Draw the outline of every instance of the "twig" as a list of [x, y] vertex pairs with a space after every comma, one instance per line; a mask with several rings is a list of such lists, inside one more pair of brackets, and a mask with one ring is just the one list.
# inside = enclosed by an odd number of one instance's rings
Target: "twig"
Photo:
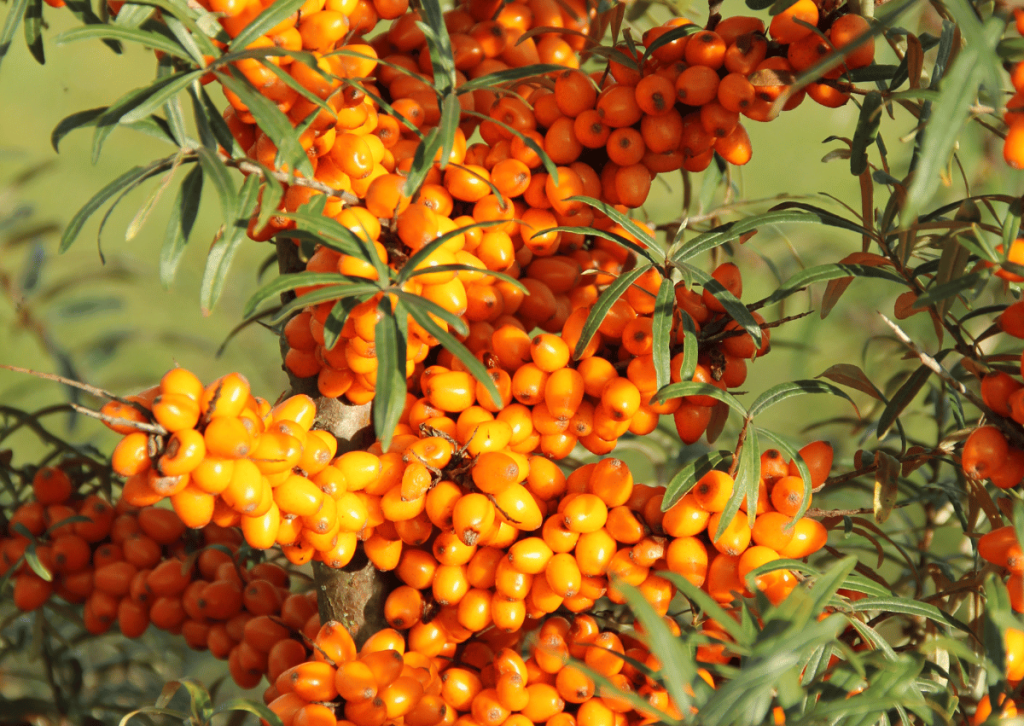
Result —
[[[844, 509], [833, 509], [827, 510], [815, 508], [810, 508], [805, 511], [805, 516], [817, 518], [852, 516], [857, 516], [865, 514], [873, 514], [874, 510], [870, 508]], [[894, 505], [893, 509], [902, 508], [910, 505], [908, 503]]]
[[17, 423], [6, 429], [0, 429], [0, 444], [23, 426], [27, 427], [42, 440], [61, 451], [70, 452], [89, 462], [92, 467], [98, 470], [107, 468], [103, 463], [90, 457], [83, 451], [51, 433], [39, 423], [38, 419], [51, 414], [62, 413], [69, 410], [70, 404], [64, 403], [47, 407], [31, 413], [7, 406], [0, 406], [0, 416], [9, 416], [17, 420]]
[[113, 417], [93, 410], [75, 403], [69, 403], [68, 405], [77, 412], [82, 414], [111, 424], [127, 426], [131, 427], [143, 432], [162, 436], [167, 434], [168, 432], [163, 426], [157, 423], [144, 423], [118, 417]]
[[85, 391], [95, 396], [119, 401], [128, 404], [132, 404], [133, 402], [100, 388], [71, 379], [54, 374], [40, 372], [16, 366], [8, 365], [0, 365], [0, 369], [7, 370], [18, 373], [23, 373], [43, 379], [61, 383], [65, 385]]
[[241, 159], [225, 158], [224, 163], [228, 166], [247, 173], [254, 173], [263, 176], [269, 175], [280, 182], [291, 185], [310, 188], [328, 195], [340, 198], [347, 205], [355, 205], [359, 203], [358, 198], [344, 190], [334, 188], [315, 179], [293, 175], [288, 173], [273, 170], [269, 171], [250, 161]]
[[923, 364], [938, 375], [942, 379], [980, 408], [985, 408], [983, 401], [968, 390], [961, 382], [957, 380], [932, 357], [920, 349], [912, 339], [896, 324], [885, 315], [880, 312], [878, 314], [897, 336], [912, 352], [916, 354]]
[[912, 339], [896, 324], [885, 315], [879, 312], [880, 317], [894, 332], [901, 341], [919, 358], [922, 363], [982, 411], [989, 412], [988, 408], [981, 398], [969, 390], [932, 357], [920, 349]]

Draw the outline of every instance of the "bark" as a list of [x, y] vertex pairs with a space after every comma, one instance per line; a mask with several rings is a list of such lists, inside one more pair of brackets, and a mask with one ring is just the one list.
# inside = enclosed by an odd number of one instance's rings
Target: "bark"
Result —
[[[340, 622], [347, 628], [359, 648], [372, 634], [388, 627], [384, 616], [384, 603], [387, 595], [397, 584], [392, 574], [378, 571], [360, 548], [346, 568], [334, 569], [317, 562], [313, 563], [314, 584], [318, 594], [318, 605], [321, 622], [332, 620]], [[314, 427], [331, 432], [338, 439], [338, 454], [366, 448], [374, 442], [370, 404], [359, 406], [349, 405], [338, 400], [320, 396], [315, 378], [298, 379], [287, 370], [292, 394], [306, 393], [316, 401], [318, 413]], [[305, 268], [298, 255], [298, 247], [289, 241], [277, 242], [279, 269], [281, 273], [299, 272]], [[293, 298], [292, 293], [281, 296], [284, 303]], [[282, 359], [288, 345], [282, 340]]]

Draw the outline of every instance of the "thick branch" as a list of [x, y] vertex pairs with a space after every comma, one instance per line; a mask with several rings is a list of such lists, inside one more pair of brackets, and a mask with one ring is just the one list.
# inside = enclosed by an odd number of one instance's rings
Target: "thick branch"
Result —
[[[387, 627], [384, 617], [384, 602], [388, 594], [396, 585], [395, 579], [391, 574], [379, 572], [360, 549], [350, 563], [342, 569], [334, 569], [318, 562], [313, 563], [314, 581], [318, 594], [318, 606], [321, 622], [333, 620], [344, 624], [359, 647], [373, 634]], [[336, 399], [320, 396], [315, 378], [296, 379], [289, 371], [292, 394], [305, 393], [316, 400], [318, 413], [315, 427], [329, 431], [338, 439], [338, 453], [367, 448], [374, 441], [370, 404], [359, 406], [348, 405]], [[304, 267], [297, 254], [297, 248], [292, 242], [284, 241], [277, 245], [280, 272], [285, 273], [301, 271]], [[283, 353], [288, 345], [282, 340]]]

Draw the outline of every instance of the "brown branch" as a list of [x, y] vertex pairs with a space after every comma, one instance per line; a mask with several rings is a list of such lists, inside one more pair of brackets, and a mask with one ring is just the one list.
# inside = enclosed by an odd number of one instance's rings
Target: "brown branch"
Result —
[[[387, 595], [400, 583], [392, 573], [378, 571], [360, 546], [349, 564], [339, 569], [333, 569], [320, 562], [313, 562], [314, 583], [321, 622], [338, 621], [350, 632], [357, 646], [361, 646], [371, 635], [388, 627], [384, 614], [384, 605]], [[288, 372], [291, 385], [290, 394], [306, 393], [315, 400], [317, 407], [315, 427], [332, 433], [338, 440], [337, 454], [367, 448], [374, 440], [370, 404], [355, 406], [333, 398], [326, 398], [319, 393], [315, 377], [300, 379]], [[283, 274], [305, 269], [295, 245], [287, 242], [277, 244], [279, 268]], [[288, 302], [295, 297], [293, 292], [282, 294], [282, 302]], [[287, 349], [287, 342], [281, 337], [282, 358]]]
[[269, 171], [251, 161], [245, 159], [223, 158], [225, 165], [239, 170], [245, 173], [254, 173], [264, 177], [268, 175], [285, 184], [310, 188], [328, 195], [340, 198], [345, 205], [358, 205], [360, 200], [348, 191], [334, 188], [315, 179], [295, 175], [274, 170]]
[[966, 398], [975, 406], [984, 413], [989, 420], [1013, 443], [1019, 448], [1024, 448], [1024, 435], [1016, 428], [1010, 426], [1003, 417], [995, 414], [991, 410], [978, 395], [966, 388], [961, 382], [956, 379], [937, 361], [919, 348], [916, 344], [902, 329], [883, 314], [879, 312], [880, 317], [894, 332], [901, 341], [919, 358], [922, 363], [936, 374], [942, 380]]
[[106, 398], [119, 401], [123, 403], [132, 404], [133, 402], [100, 388], [71, 379], [54, 374], [44, 373], [21, 367], [3, 364], [0, 369], [8, 370], [17, 373], [24, 373], [42, 379], [61, 383], [67, 386], [80, 389], [100, 398]]
[[77, 412], [87, 416], [110, 424], [126, 426], [132, 427], [139, 431], [156, 435], [161, 436], [168, 434], [168, 430], [158, 423], [144, 423], [118, 417], [109, 416], [100, 412], [96, 411], [72, 402], [67, 405]]

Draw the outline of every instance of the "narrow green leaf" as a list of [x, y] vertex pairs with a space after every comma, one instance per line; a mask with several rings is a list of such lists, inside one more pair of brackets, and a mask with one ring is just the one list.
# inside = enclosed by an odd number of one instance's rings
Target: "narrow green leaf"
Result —
[[259, 127], [274, 143], [278, 149], [278, 165], [295, 169], [308, 177], [313, 177], [313, 170], [309, 159], [299, 143], [298, 138], [300, 131], [293, 127], [291, 120], [279, 109], [277, 105], [256, 91], [246, 79], [232, 66], [226, 70], [218, 70], [215, 74], [218, 80], [239, 97], [256, 120]]
[[269, 5], [238, 34], [232, 41], [228, 48], [229, 52], [243, 50], [258, 38], [264, 35], [271, 29], [298, 11], [303, 4], [304, 0], [277, 0]]
[[113, 24], [123, 27], [132, 28], [139, 28], [154, 12], [154, 6], [147, 5], [129, 2], [125, 2], [121, 7], [116, 17], [112, 19]]
[[717, 468], [723, 463], [731, 460], [732, 452], [725, 450], [720, 450], [705, 454], [693, 460], [679, 470], [667, 484], [662, 502], [662, 511], [667, 511], [685, 496], [705, 474]]
[[868, 150], [875, 142], [882, 115], [882, 95], [877, 91], [871, 91], [865, 96], [861, 106], [860, 113], [851, 148], [850, 166], [852, 175], [858, 176], [864, 172], [868, 164]]
[[[759, 452], [752, 454], [745, 441], [739, 451], [739, 457], [733, 489], [719, 520], [717, 528], [714, 532], [708, 530], [708, 534], [713, 544], [719, 540], [738, 513], [744, 498], [750, 494], [749, 487], [752, 468], [756, 466], [759, 473], [759, 460], [755, 463], [751, 457], [759, 457]], [[756, 510], [756, 505], [752, 509], [748, 507], [748, 518], [752, 520]], [[754, 497], [757, 498], [757, 483], [755, 479], [754, 484]], [[749, 436], [752, 431], [747, 431]]]
[[645, 63], [650, 56], [659, 48], [680, 38], [686, 37], [699, 31], [702, 27], [694, 23], [691, 23], [686, 25], [674, 28], [656, 38], [653, 42], [646, 46], [641, 61], [641, 65]]
[[25, 562], [36, 575], [47, 582], [51, 582], [54, 576], [49, 571], [42, 563], [37, 555], [35, 543], [31, 543], [26, 549], [24, 553]]
[[[196, 66], [202, 69], [206, 64], [204, 55], [216, 57], [218, 50], [210, 41], [208, 37], [191, 22], [191, 28], [183, 22], [181, 18], [162, 13], [160, 17], [166, 27], [177, 41], [189, 55]], [[182, 13], [183, 17], [188, 20], [187, 15]], [[122, 13], [119, 13], [118, 19], [124, 12], [122, 7]]]
[[748, 643], [749, 639], [744, 633], [739, 623], [717, 602], [705, 591], [689, 582], [685, 577], [669, 571], [660, 571], [659, 575], [671, 581], [683, 596], [693, 604], [699, 608], [706, 617], [713, 620], [734, 639], [737, 644], [744, 645]]
[[653, 341], [652, 348], [653, 359], [656, 375], [657, 389], [661, 388], [670, 382], [670, 370], [673, 318], [673, 313], [675, 302], [675, 290], [671, 279], [666, 277], [662, 279], [655, 303], [655, 307], [653, 315], [652, 334]]
[[328, 350], [333, 350], [341, 336], [346, 321], [352, 310], [359, 304], [369, 299], [377, 290], [361, 291], [357, 294], [347, 295], [336, 300], [324, 325], [324, 347]]
[[884, 439], [895, 421], [921, 390], [932, 374], [931, 370], [922, 363], [910, 376], [892, 397], [880, 416], [876, 433], [879, 440]]
[[610, 238], [654, 264], [662, 264], [665, 259], [654, 256], [651, 249], [655, 247], [655, 239], [651, 232], [643, 227], [613, 206], [603, 201], [585, 196], [575, 196], [568, 199], [570, 201], [581, 201], [599, 210], [618, 224], [635, 238], [636, 242], [623, 238]]
[[55, 151], [59, 152], [59, 143], [71, 131], [93, 125], [107, 111], [109, 107], [101, 107], [75, 113], [68, 116], [61, 120], [51, 133], [51, 144]]
[[121, 97], [111, 106], [95, 121], [92, 148], [92, 163], [97, 163], [105, 141], [113, 131], [121, 125], [121, 119], [138, 105], [142, 104], [153, 94], [160, 91], [165, 83], [171, 82], [167, 78], [158, 80], [151, 85], [133, 90]]
[[205, 73], [202, 69], [170, 75], [160, 81], [160, 87], [155, 89], [146, 99], [121, 116], [119, 123], [130, 124], [141, 120], [160, 110], [164, 105]]
[[828, 394], [842, 398], [850, 402], [856, 410], [856, 404], [845, 392], [835, 386], [821, 381], [810, 379], [784, 382], [773, 387], [761, 394], [751, 405], [749, 411], [749, 416], [753, 418], [765, 410], [785, 400], [796, 396], [812, 394]]
[[660, 390], [652, 397], [652, 402], [657, 403], [674, 398], [695, 395], [706, 395], [724, 403], [744, 417], [748, 415], [747, 411], [737, 399], [731, 394], [710, 384], [692, 381], [683, 381], [683, 382], [671, 384]]
[[443, 140], [439, 128], [433, 128], [419, 144], [415, 151], [411, 167], [403, 187], [403, 193], [411, 198], [416, 193], [434, 164], [434, 158], [441, 149]]
[[781, 452], [797, 465], [799, 473], [804, 483], [803, 501], [800, 509], [797, 513], [797, 517], [803, 516], [812, 495], [811, 476], [806, 463], [800, 455], [798, 449], [787, 441], [769, 430], [760, 427], [756, 427], [759, 436], [767, 438], [774, 442]]
[[424, 33], [433, 69], [434, 83], [440, 97], [445, 97], [454, 90], [456, 84], [455, 65], [451, 42], [439, 0], [423, 0], [420, 4], [420, 11], [424, 22], [416, 23]]
[[849, 556], [833, 564], [823, 573], [815, 578], [814, 583], [808, 592], [812, 603], [812, 611], [815, 617], [822, 613], [833, 597], [844, 585], [847, 579], [853, 572], [858, 562], [857, 557]]
[[434, 320], [428, 312], [429, 306], [423, 305], [426, 301], [418, 296], [403, 292], [395, 293], [403, 303], [403, 307], [412, 315], [415, 321], [440, 342], [444, 349], [449, 351], [465, 365], [467, 370], [479, 381], [483, 384], [489, 396], [496, 401], [500, 401], [501, 397], [485, 366], [460, 342], [448, 332], [442, 329]]
[[647, 252], [623, 236], [606, 230], [600, 230], [595, 228], [562, 226], [549, 228], [549, 231], [567, 232], [606, 239], [615, 242], [620, 245], [635, 252], [640, 256], [644, 257], [651, 261], [651, 258]]
[[1003, 249], [1008, 252], [1011, 248], [1012, 242], [1019, 237], [1021, 227], [1022, 209], [1024, 202], [1018, 197], [1008, 206], [1007, 213], [1002, 226], [1002, 241]]
[[231, 175], [227, 167], [216, 153], [202, 146], [196, 151], [206, 177], [213, 185], [221, 204], [222, 219], [227, 223], [231, 223], [233, 210], [237, 207], [237, 192]]
[[[276, 211], [275, 214], [295, 221], [297, 225], [296, 230], [288, 230], [288, 236], [300, 239], [307, 239], [315, 244], [322, 244], [343, 253], [365, 259], [366, 251], [365, 243], [361, 244], [360, 237], [334, 219], [320, 215], [311, 215], [301, 208], [294, 212]], [[369, 234], [363, 230], [365, 236], [369, 239]]]
[[285, 192], [284, 185], [270, 173], [270, 170], [261, 164], [260, 168], [264, 170], [262, 191], [258, 216], [256, 225], [257, 229], [263, 229], [269, 222], [270, 218], [274, 215]]
[[[443, 99], [441, 103], [441, 116], [438, 127], [442, 140], [440, 159], [440, 167], [443, 171], [448, 165], [454, 145], [456, 130], [458, 129], [461, 118], [461, 108], [456, 93], [450, 92]], [[415, 187], [418, 191], [419, 184]], [[407, 191], [409, 186], [407, 181]]]
[[198, 681], [190, 678], [180, 678], [179, 683], [189, 694], [191, 710], [196, 723], [208, 723], [213, 714], [213, 709], [210, 694], [204, 685]]
[[972, 632], [967, 626], [943, 612], [934, 605], [909, 598], [887, 597], [868, 597], [851, 602], [849, 606], [853, 612], [880, 611], [890, 614], [902, 614], [917, 617], [926, 618], [946, 627], [951, 626], [968, 633]]
[[692, 380], [698, 363], [698, 343], [696, 337], [696, 329], [695, 324], [691, 316], [683, 310], [680, 316], [681, 323], [684, 330], [683, 353], [683, 358], [678, 377], [680, 381], [687, 381]]
[[[414, 274], [418, 266], [426, 260], [447, 241], [465, 233], [466, 230], [477, 228], [483, 229], [503, 224], [503, 220], [491, 220], [478, 222], [455, 229], [440, 236], [422, 247], [406, 260], [396, 279], [396, 284], [400, 284], [409, 280]], [[521, 282], [515, 279], [515, 285], [525, 292]], [[513, 280], [510, 276], [504, 275], [500, 279]]]
[[558, 178], [557, 166], [540, 144], [525, 135], [519, 130], [505, 123], [492, 118], [488, 115], [475, 111], [470, 111], [462, 110], [462, 117], [473, 116], [489, 121], [505, 129], [518, 138], [529, 148], [539, 156], [546, 171], [557, 180]]
[[375, 327], [375, 347], [378, 364], [376, 394], [372, 411], [375, 433], [385, 452], [390, 447], [392, 438], [406, 402], [406, 352], [408, 336], [406, 312], [403, 305], [399, 304], [397, 311], [392, 311], [392, 298], [383, 296], [377, 308], [381, 316]]
[[[737, 508], [742, 504], [745, 497], [749, 527], [753, 527], [759, 499], [759, 481], [761, 476], [760, 459], [761, 450], [756, 428], [748, 424], [747, 437], [740, 452], [739, 463], [736, 473], [735, 484], [735, 492], [745, 492], [742, 496], [733, 495], [736, 499]], [[729, 507], [727, 503], [727, 508], [720, 521], [725, 522]], [[729, 518], [730, 522], [737, 512], [731, 512]], [[720, 522], [719, 531], [725, 530]]]
[[535, 64], [516, 68], [511, 68], [494, 72], [469, 80], [458, 87], [457, 92], [460, 95], [476, 90], [493, 88], [524, 79], [564, 71], [566, 67], [553, 64]]
[[283, 726], [283, 723], [278, 715], [262, 703], [241, 698], [235, 698], [227, 701], [218, 706], [213, 715], [238, 711], [248, 712], [267, 722], [271, 726]]
[[[24, 13], [24, 34], [27, 47], [38, 63], [45, 64], [45, 56], [42, 37], [42, 29], [43, 25], [42, 12], [43, 0], [30, 0], [29, 4]], [[0, 37], [0, 62], [4, 54], [4, 41]], [[13, 8], [8, 12], [16, 12]]]
[[520, 280], [502, 272], [488, 270], [484, 271], [479, 268], [470, 265], [456, 264], [450, 264], [448, 265], [439, 265], [412, 271], [408, 274], [408, 279], [413, 279], [418, 276], [425, 274], [444, 272], [448, 271], [457, 272], [463, 271], [480, 273], [508, 283], [527, 294], [527, 289]]
[[685, 270], [702, 284], [706, 290], [712, 294], [725, 309], [726, 313], [751, 336], [756, 346], [760, 347], [762, 340], [762, 329], [745, 305], [717, 280], [702, 270], [688, 263], [676, 263], [678, 267]]
[[949, 304], [958, 295], [965, 290], [973, 288], [990, 277], [980, 272], [973, 272], [939, 284], [933, 285], [914, 302], [913, 308], [921, 308], [942, 303]]
[[256, 291], [247, 302], [243, 310], [243, 317], [247, 318], [253, 315], [263, 303], [272, 298], [276, 298], [283, 293], [295, 290], [301, 287], [330, 285], [338, 288], [335, 292], [343, 294], [350, 290], [358, 290], [358, 295], [363, 293], [365, 286], [378, 291], [376, 285], [362, 278], [355, 278], [331, 272], [314, 272], [304, 271], [295, 273], [282, 274]]
[[0, 31], [0, 66], [8, 52], [19, 25], [22, 21], [29, 4], [29, 0], [11, 0], [7, 10], [7, 16], [2, 31]]
[[164, 105], [164, 109], [168, 125], [177, 143], [180, 147], [191, 146], [195, 145], [189, 137], [186, 126], [180, 97], [175, 96], [169, 100]]
[[683, 262], [726, 243], [738, 239], [745, 234], [768, 225], [791, 223], [820, 224], [849, 230], [862, 234], [869, 233], [863, 227], [832, 213], [809, 204], [797, 203], [783, 203], [765, 213], [722, 225], [697, 236], [682, 246], [671, 255], [673, 261]]
[[639, 590], [613, 576], [612, 583], [622, 594], [634, 616], [640, 621], [646, 635], [643, 639], [650, 651], [659, 661], [658, 675], [674, 704], [683, 712], [687, 712], [692, 698], [685, 688], [697, 677], [695, 662], [681, 640], [675, 637], [653, 607]]
[[578, 360], [603, 322], [608, 312], [612, 306], [639, 277], [652, 266], [642, 264], [630, 271], [621, 273], [605, 290], [594, 304], [581, 331], [579, 339], [573, 353], [573, 359]]
[[68, 249], [78, 236], [86, 221], [94, 214], [109, 200], [154, 174], [170, 168], [172, 162], [168, 159], [160, 159], [146, 166], [139, 166], [135, 167], [108, 184], [95, 195], [78, 211], [65, 228], [58, 251], [62, 253]]
[[173, 280], [185, 248], [189, 240], [198, 212], [201, 196], [203, 180], [203, 171], [201, 166], [196, 166], [188, 173], [180, 186], [170, 215], [160, 256], [160, 278], [163, 285], [168, 288]]
[[901, 225], [908, 229], [920, 212], [932, 198], [940, 186], [945, 169], [975, 100], [980, 85], [990, 74], [988, 60], [995, 57], [994, 49], [1006, 26], [1000, 18], [993, 16], [987, 20], [974, 42], [961, 49], [952, 68], [944, 75], [940, 88], [941, 97], [934, 105], [931, 117], [921, 133], [928, 138], [920, 143], [921, 153], [910, 184], [901, 214]]
[[211, 246], [201, 283], [200, 300], [203, 313], [208, 315], [218, 300], [223, 290], [231, 263], [239, 245], [247, 239], [246, 232], [248, 218], [256, 202], [260, 179], [255, 175], [250, 175], [246, 179], [238, 196], [234, 207], [229, 214], [225, 216], [225, 225], [222, 229], [221, 237]]
[[335, 305], [336, 309], [343, 301], [356, 296], [363, 296], [367, 298], [379, 292], [379, 287], [371, 283], [366, 283], [362, 285], [340, 285], [323, 287], [291, 300], [277, 308], [269, 322], [273, 325], [277, 325], [291, 317], [295, 313], [307, 307], [330, 301], [340, 301]]
[[764, 300], [765, 305], [782, 300], [814, 283], [845, 278], [864, 277], [882, 279], [897, 282], [904, 282], [897, 274], [884, 267], [843, 263], [827, 263], [805, 269], [789, 278], [782, 286]]
[[59, 35], [55, 40], [55, 44], [60, 45], [85, 40], [99, 39], [104, 40], [112, 40], [139, 44], [145, 47], [164, 52], [187, 62], [191, 62], [189, 55], [175, 40], [162, 33], [113, 25], [91, 25], [86, 27], [74, 28]]

